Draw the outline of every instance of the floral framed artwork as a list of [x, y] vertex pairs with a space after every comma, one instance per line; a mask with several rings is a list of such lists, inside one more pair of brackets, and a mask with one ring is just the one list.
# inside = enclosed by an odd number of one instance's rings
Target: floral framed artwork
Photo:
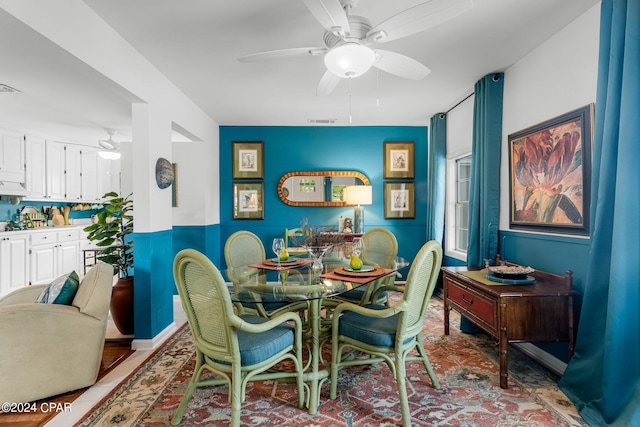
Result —
[[385, 219], [410, 219], [415, 218], [415, 188], [413, 182], [384, 182], [384, 215]]
[[259, 141], [244, 142], [234, 141], [232, 145], [233, 179], [263, 179], [264, 171], [264, 165], [263, 142]]
[[514, 229], [574, 234], [589, 234], [589, 218], [592, 130], [594, 105], [590, 104], [508, 136], [510, 163], [510, 227]]
[[256, 182], [254, 183], [233, 183], [233, 220], [250, 219], [264, 219], [263, 193], [263, 182]]
[[414, 142], [384, 142], [384, 179], [403, 178], [414, 178]]

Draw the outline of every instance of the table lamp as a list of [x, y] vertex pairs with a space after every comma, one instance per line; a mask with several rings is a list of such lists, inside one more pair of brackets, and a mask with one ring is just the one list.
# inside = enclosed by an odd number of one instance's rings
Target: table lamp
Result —
[[364, 185], [356, 185], [352, 186], [346, 186], [343, 192], [343, 199], [347, 205], [355, 205], [354, 210], [354, 232], [359, 234], [364, 233], [364, 208], [360, 205], [368, 205], [372, 204], [372, 187]]

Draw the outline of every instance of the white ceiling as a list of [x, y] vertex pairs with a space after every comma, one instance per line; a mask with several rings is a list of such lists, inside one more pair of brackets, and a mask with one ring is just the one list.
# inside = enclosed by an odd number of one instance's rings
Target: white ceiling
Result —
[[[317, 84], [325, 69], [321, 56], [259, 63], [239, 63], [237, 57], [263, 51], [300, 47], [323, 47], [323, 29], [300, 0], [84, 0], [88, 5], [214, 120], [221, 125], [307, 125], [309, 119], [337, 119], [336, 125], [348, 125], [350, 92], [353, 125], [427, 125], [432, 114], [448, 110], [471, 92], [476, 81], [487, 73], [506, 69], [594, 5], [599, 0], [475, 0], [472, 10], [435, 28], [379, 46], [417, 59], [432, 70], [422, 81], [407, 80], [373, 69], [350, 83], [343, 80], [330, 96], [315, 96]], [[105, 128], [114, 128], [126, 139], [131, 133], [130, 102], [136, 98], [0, 9], [0, 82], [20, 90], [19, 94], [0, 93], [0, 126], [21, 129], [29, 129], [64, 140], [87, 143], [106, 138]], [[375, 24], [425, 0], [360, 0], [351, 13], [364, 16]]]

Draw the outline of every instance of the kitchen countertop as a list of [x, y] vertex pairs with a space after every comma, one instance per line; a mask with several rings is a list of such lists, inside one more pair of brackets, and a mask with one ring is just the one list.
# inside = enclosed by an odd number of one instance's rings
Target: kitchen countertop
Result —
[[91, 218], [75, 219], [73, 225], [54, 226], [31, 228], [23, 230], [5, 231], [6, 222], [0, 222], [0, 232], [5, 233], [22, 233], [26, 232], [30, 233], [52, 231], [68, 229], [82, 229], [91, 224]]

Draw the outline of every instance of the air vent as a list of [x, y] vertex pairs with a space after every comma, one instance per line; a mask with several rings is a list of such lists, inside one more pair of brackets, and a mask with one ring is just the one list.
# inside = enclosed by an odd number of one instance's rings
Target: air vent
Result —
[[308, 119], [308, 123], [311, 124], [335, 124], [337, 121], [337, 119]]
[[4, 84], [0, 84], [0, 93], [20, 93], [20, 91], [16, 89]]

